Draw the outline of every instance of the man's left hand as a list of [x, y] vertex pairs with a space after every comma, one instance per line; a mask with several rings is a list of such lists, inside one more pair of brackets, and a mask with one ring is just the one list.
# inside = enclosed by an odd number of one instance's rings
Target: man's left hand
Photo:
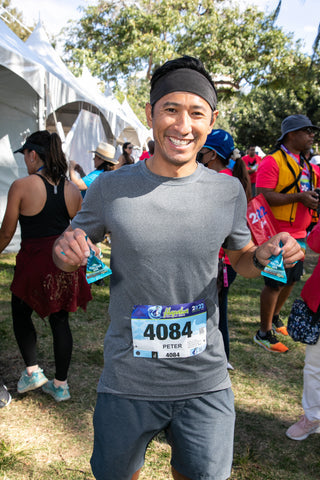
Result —
[[[272, 237], [270, 240], [269, 240], [257, 248], [256, 252], [256, 256], [260, 263], [266, 266], [269, 262], [272, 255], [278, 256], [282, 252], [284, 264], [285, 268], [293, 267], [296, 262], [304, 259], [304, 253], [299, 244], [288, 232], [282, 232]], [[284, 245], [280, 248], [280, 242]]]

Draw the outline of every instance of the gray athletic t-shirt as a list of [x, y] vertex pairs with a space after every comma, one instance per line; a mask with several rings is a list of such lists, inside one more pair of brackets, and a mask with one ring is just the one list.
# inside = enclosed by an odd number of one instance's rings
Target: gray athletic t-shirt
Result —
[[[111, 232], [112, 244], [111, 254], [110, 301], [109, 310], [111, 321], [104, 341], [104, 368], [98, 386], [98, 391], [120, 394], [130, 398], [158, 400], [188, 398], [229, 387], [230, 381], [226, 367], [226, 358], [221, 334], [218, 328], [218, 301], [216, 284], [219, 249], [222, 245], [231, 250], [239, 250], [248, 244], [251, 238], [246, 223], [246, 200], [243, 188], [237, 179], [223, 174], [219, 174], [200, 165], [191, 176], [180, 178], [170, 178], [159, 176], [148, 170], [143, 160], [134, 165], [125, 166], [118, 170], [101, 174], [88, 189], [82, 208], [70, 225], [74, 228], [82, 228], [94, 243], [101, 241], [107, 232]], [[165, 358], [133, 356], [132, 313], [135, 306], [170, 306], [192, 303], [197, 301], [205, 304], [207, 311], [206, 334], [206, 348], [200, 353], [180, 358], [173, 353]], [[153, 326], [145, 330], [146, 341], [150, 343], [156, 338], [162, 344], [168, 332]], [[184, 333], [184, 340], [189, 332], [181, 327], [179, 334]]]

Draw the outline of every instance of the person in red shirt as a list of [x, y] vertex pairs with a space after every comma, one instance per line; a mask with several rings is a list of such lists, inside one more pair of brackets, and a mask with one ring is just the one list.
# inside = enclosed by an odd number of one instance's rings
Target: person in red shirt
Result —
[[140, 161], [150, 158], [154, 153], [154, 142], [153, 140], [149, 140], [148, 143], [148, 151], [144, 150], [143, 152], [139, 158]]
[[[319, 185], [320, 171], [318, 167], [310, 164], [300, 153], [311, 147], [314, 140], [315, 131], [320, 129], [312, 124], [309, 118], [303, 115], [291, 115], [283, 120], [281, 127], [282, 134], [278, 141], [276, 150], [264, 158], [259, 166], [256, 185], [258, 194], [263, 193], [278, 223], [279, 231], [290, 233], [301, 245], [305, 250], [306, 231], [312, 220], [312, 211], [317, 210], [319, 203], [319, 195], [313, 190]], [[299, 261], [292, 269], [286, 269], [287, 279], [286, 284], [264, 277], [265, 284], [260, 297], [260, 328], [254, 337], [254, 341], [267, 350], [273, 352], [285, 352], [289, 350], [283, 343], [279, 342], [274, 332], [288, 335], [287, 329], [279, 317], [281, 310], [289, 296], [295, 283], [300, 280], [303, 270], [303, 261]]]
[[252, 194], [253, 198], [256, 194], [256, 179], [258, 167], [261, 162], [261, 157], [256, 154], [256, 146], [254, 145], [249, 145], [248, 150], [247, 149], [248, 154], [242, 157], [242, 159], [245, 163], [249, 174], [251, 183]]

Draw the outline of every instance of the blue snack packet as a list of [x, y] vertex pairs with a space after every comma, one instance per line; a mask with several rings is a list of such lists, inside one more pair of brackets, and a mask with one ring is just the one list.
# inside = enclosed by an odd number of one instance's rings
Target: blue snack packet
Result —
[[89, 285], [90, 284], [94, 282], [112, 274], [112, 270], [99, 259], [95, 254], [94, 250], [90, 248], [90, 255], [88, 258], [86, 269], [86, 279]]
[[[273, 255], [270, 257], [270, 261], [268, 264], [261, 273], [261, 275], [265, 276], [272, 279], [279, 281], [283, 283], [287, 283], [287, 278], [284, 266], [282, 252], [282, 250], [278, 256]], [[281, 247], [283, 246], [282, 242], [280, 242], [279, 246]]]

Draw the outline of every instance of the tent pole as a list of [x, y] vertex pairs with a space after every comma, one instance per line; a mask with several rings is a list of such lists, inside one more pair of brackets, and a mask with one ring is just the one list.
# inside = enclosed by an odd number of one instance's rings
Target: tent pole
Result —
[[50, 103], [52, 110], [54, 120], [56, 129], [58, 134], [60, 137], [62, 142], [65, 142], [65, 136], [62, 124], [60, 123], [62, 122], [58, 122], [57, 119], [54, 107], [52, 102], [50, 93], [48, 88], [46, 84], [46, 93]]

